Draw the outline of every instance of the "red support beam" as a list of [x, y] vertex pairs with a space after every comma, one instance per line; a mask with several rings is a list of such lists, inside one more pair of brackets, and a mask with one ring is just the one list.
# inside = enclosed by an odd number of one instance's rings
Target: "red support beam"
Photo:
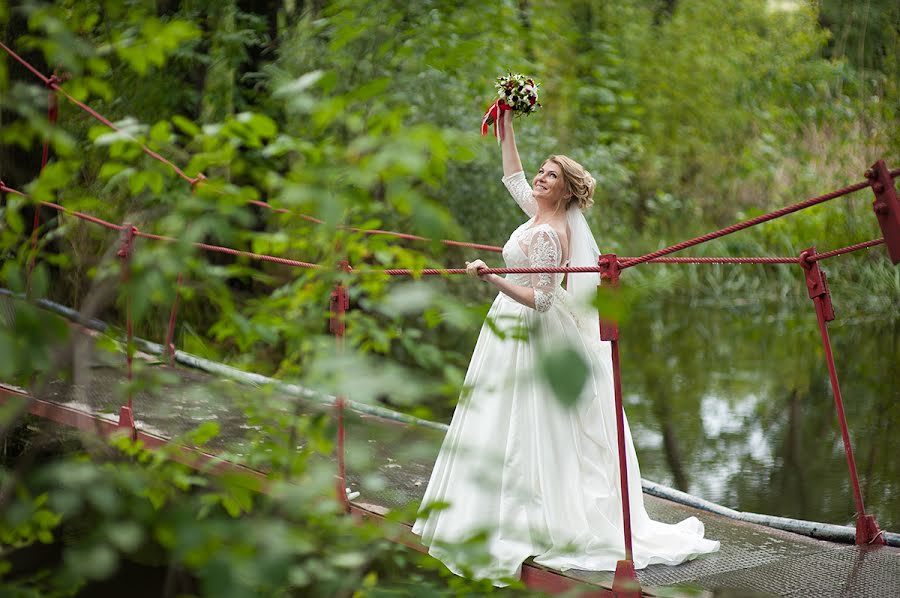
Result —
[[[38, 237], [40, 224], [41, 210], [41, 205], [37, 203], [34, 207], [33, 227], [31, 241], [31, 254], [27, 272], [29, 289], [30, 287], [30, 278], [36, 263]], [[59, 81], [58, 77], [54, 74], [49, 78], [45, 84], [48, 89], [48, 121], [52, 128], [56, 123], [58, 119], [58, 98], [54, 87]], [[42, 173], [49, 159], [49, 154], [50, 140], [48, 136], [43, 143], [40, 173]]]
[[[605, 319], [600, 315], [600, 324], [601, 340], [611, 342], [615, 403], [617, 438], [619, 465], [620, 485], [622, 504], [625, 558], [617, 562], [613, 585], [614, 595], [626, 598], [641, 596], [641, 587], [638, 581], [633, 561], [630, 507], [624, 428], [624, 415], [620, 371], [619, 348], [619, 333], [617, 322]], [[620, 264], [615, 254], [604, 254], [599, 257], [598, 264], [600, 268], [601, 283], [614, 288], [618, 287]]]
[[[620, 262], [615, 254], [604, 254], [599, 257], [598, 264], [600, 270], [601, 286], [609, 286], [613, 288], [618, 287], [618, 281], [621, 270], [619, 266]], [[615, 320], [604, 318], [602, 312], [600, 315], [600, 332], [601, 340], [608, 341], [618, 341], [619, 337], [618, 325]]]
[[137, 231], [136, 227], [127, 223], [122, 226], [122, 235], [120, 247], [116, 254], [122, 261], [122, 267], [121, 282], [126, 292], [126, 320], [127, 344], [126, 348], [127, 404], [120, 407], [119, 427], [131, 430], [132, 438], [136, 438], [137, 432], [133, 416], [132, 393], [133, 361], [134, 349], [131, 292], [127, 287], [130, 279], [131, 265], [131, 259], [134, 249], [134, 242]]
[[[176, 283], [175, 295], [169, 317], [166, 336], [164, 343], [163, 358], [171, 364], [174, 364], [176, 348], [174, 341], [175, 326], [177, 319], [177, 314], [180, 301], [180, 289], [183, 283], [183, 274], [179, 272]], [[195, 195], [198, 185], [207, 179], [203, 173], [198, 173], [196, 177], [190, 179], [191, 193]]]
[[872, 207], [882, 231], [884, 240], [891, 259], [894, 264], [900, 263], [900, 203], [892, 175], [883, 160], [879, 160], [871, 168], [866, 171], [866, 176], [869, 180], [875, 196]]
[[[337, 498], [347, 514], [351, 512], [349, 500], [347, 494], [345, 458], [345, 419], [344, 414], [346, 398], [340, 394], [336, 399], [335, 406], [337, 422], [337, 463], [336, 490]], [[338, 282], [330, 295], [330, 320], [329, 324], [330, 332], [335, 335], [337, 355], [343, 354], [345, 326], [344, 316], [349, 307], [349, 295], [347, 289], [342, 282]], [[344, 271], [349, 271], [349, 266], [346, 261], [342, 261], [340, 267]]]
[[[58, 96], [54, 88], [60, 81], [56, 74], [52, 74], [45, 86], [48, 88], [48, 121], [51, 126], [56, 124], [58, 120], [59, 109]], [[41, 172], [45, 167], [49, 158], [49, 152], [50, 140], [48, 136], [44, 141], [42, 151]]]
[[[102, 417], [50, 401], [35, 398], [25, 393], [0, 385], [0, 406], [10, 401], [29, 401], [28, 412], [32, 415], [86, 432], [94, 432], [104, 437], [122, 431], [120, 424]], [[175, 454], [174, 459], [191, 467], [215, 473], [238, 473], [247, 474], [258, 481], [258, 490], [266, 491], [266, 474], [223, 459], [219, 456], [186, 446], [181, 446], [179, 454]], [[136, 431], [133, 439], [141, 441], [147, 449], [157, 449], [170, 443], [168, 439], [141, 431]]]
[[176, 321], [180, 298], [180, 289], [183, 283], [183, 275], [179, 272], [176, 283], [175, 295], [169, 317], [166, 336], [164, 344], [163, 358], [171, 364], [174, 363], [176, 349], [174, 341], [174, 337]]
[[546, 569], [533, 565], [525, 564], [521, 570], [521, 581], [531, 590], [553, 595], [565, 594], [574, 598], [618, 598], [626, 596], [610, 589], [592, 587]]
[[813, 300], [815, 308], [828, 369], [837, 414], [847, 461], [856, 508], [856, 544], [885, 544], [883, 534], [879, 529], [874, 516], [866, 514], [848, 428], [842, 397], [826, 322], [836, 319], [825, 272], [821, 270], [819, 262], [814, 260], [816, 253], [815, 246], [800, 252], [800, 263], [804, 270], [809, 297]]

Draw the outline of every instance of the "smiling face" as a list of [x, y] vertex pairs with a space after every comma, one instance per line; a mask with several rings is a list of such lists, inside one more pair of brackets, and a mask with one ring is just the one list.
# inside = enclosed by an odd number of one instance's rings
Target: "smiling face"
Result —
[[566, 186], [560, 166], [552, 160], [547, 160], [541, 166], [533, 180], [533, 194], [535, 199], [542, 204], [548, 206], [557, 206], [566, 193]]

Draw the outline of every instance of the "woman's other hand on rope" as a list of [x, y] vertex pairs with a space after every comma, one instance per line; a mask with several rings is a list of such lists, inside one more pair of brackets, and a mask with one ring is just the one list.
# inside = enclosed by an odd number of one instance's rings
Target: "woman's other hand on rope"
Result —
[[492, 275], [491, 273], [480, 274], [479, 270], [488, 267], [480, 258], [472, 262], [465, 262], [466, 265], [467, 275], [472, 276], [476, 276], [484, 281], [489, 282]]

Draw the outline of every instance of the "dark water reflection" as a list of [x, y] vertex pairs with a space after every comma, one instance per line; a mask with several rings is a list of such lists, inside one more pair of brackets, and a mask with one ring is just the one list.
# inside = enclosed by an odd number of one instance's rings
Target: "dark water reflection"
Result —
[[[720, 304], [661, 301], [637, 309], [622, 327], [621, 350], [626, 407], [645, 478], [661, 482], [736, 509], [841, 524], [854, 522], [855, 505], [813, 305], [805, 295], [782, 300], [724, 307]], [[900, 532], [900, 384], [898, 379], [900, 315], [884, 319], [842, 312], [836, 299], [837, 319], [829, 325], [866, 510], [875, 515], [882, 529]]]

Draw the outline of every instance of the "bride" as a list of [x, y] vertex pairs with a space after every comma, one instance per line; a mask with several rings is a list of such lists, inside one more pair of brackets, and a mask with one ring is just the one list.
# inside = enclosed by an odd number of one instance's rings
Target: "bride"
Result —
[[[436, 461], [413, 532], [421, 536], [430, 553], [455, 573], [504, 585], [518, 577], [523, 561], [532, 555], [535, 562], [555, 569], [614, 570], [624, 551], [613, 386], [609, 345], [599, 339], [596, 311], [592, 316], [586, 305], [600, 280], [598, 274], [570, 274], [564, 289], [561, 274], [480, 274], [484, 261], [467, 262], [467, 272], [500, 289], [480, 333], [465, 379], [465, 388]], [[565, 156], [550, 156], [540, 167], [530, 186], [521, 168], [510, 113], [500, 113], [503, 182], [529, 219], [514, 231], [502, 250], [506, 267], [596, 266], [599, 251], [581, 211], [591, 206], [596, 181], [578, 163]], [[693, 516], [673, 526], [651, 520], [644, 507], [637, 459], [626, 421], [625, 434], [634, 564], [639, 569], [657, 563], [672, 565], [719, 549], [719, 542], [703, 538], [703, 524]], [[541, 363], [550, 352], [580, 356], [590, 370], [579, 396], [558, 399], [540, 376]]]

